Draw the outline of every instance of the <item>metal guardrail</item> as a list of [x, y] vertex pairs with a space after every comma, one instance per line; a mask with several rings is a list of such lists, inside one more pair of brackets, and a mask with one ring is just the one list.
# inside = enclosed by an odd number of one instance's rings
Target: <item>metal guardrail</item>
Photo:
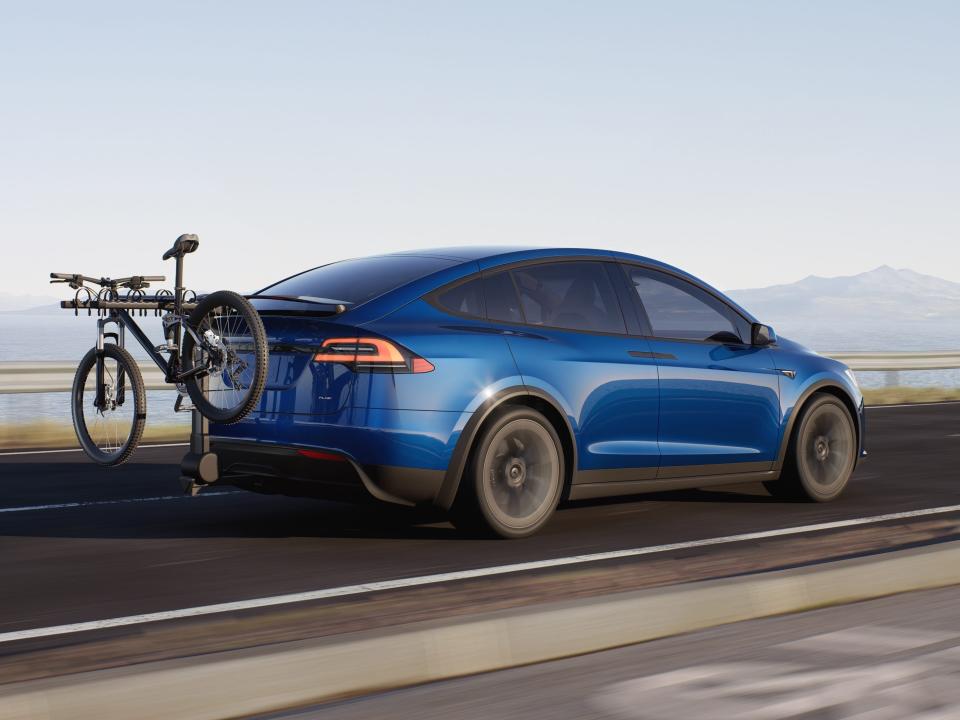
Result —
[[935, 370], [956, 369], [960, 368], [960, 351], [912, 352], [891, 352], [849, 351], [847, 352], [825, 352], [821, 354], [845, 363], [855, 372], [879, 371], [890, 372], [921, 370]]
[[[856, 372], [887, 372], [886, 385], [895, 385], [899, 371], [960, 369], [960, 351], [920, 352], [826, 352], [821, 354], [843, 362]], [[67, 392], [71, 390], [77, 362], [48, 361], [43, 362], [0, 362], [0, 394], [27, 393]], [[148, 390], [171, 389], [164, 381], [162, 374], [156, 366], [141, 364], [140, 368]]]
[[[0, 362], [0, 394], [62, 392], [70, 392], [78, 362], [48, 361], [33, 362], [25, 361], [23, 362]], [[165, 383], [163, 373], [154, 365], [139, 364], [147, 390], [172, 389], [172, 386]]]

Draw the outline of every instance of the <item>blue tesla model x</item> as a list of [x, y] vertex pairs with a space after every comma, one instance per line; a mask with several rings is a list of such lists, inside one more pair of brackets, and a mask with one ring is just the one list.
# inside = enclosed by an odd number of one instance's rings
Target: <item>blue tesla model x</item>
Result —
[[829, 501], [841, 494], [863, 452], [864, 416], [862, 395], [849, 368], [783, 338], [715, 289], [672, 266], [631, 254], [585, 249], [455, 248], [392, 254], [331, 263], [277, 282], [251, 297], [267, 328], [271, 367], [260, 406], [241, 422], [210, 428], [221, 481], [262, 492], [435, 506], [447, 510], [456, 526], [506, 537], [529, 536], [547, 523], [559, 503], [569, 500], [752, 481], [761, 481], [775, 498]]

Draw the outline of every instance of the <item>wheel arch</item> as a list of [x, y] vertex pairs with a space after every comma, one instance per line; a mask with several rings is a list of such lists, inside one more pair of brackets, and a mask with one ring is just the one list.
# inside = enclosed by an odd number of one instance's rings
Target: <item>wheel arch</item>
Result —
[[849, 411], [854, 424], [856, 435], [856, 445], [858, 449], [856, 461], [859, 461], [859, 449], [862, 445], [862, 430], [859, 410], [851, 395], [840, 385], [829, 380], [822, 380], [813, 384], [802, 393], [794, 405], [783, 434], [777, 458], [773, 469], [779, 471], [783, 469], [787, 452], [793, 436], [795, 423], [811, 400], [818, 394], [829, 394], [839, 399]]
[[472, 450], [482, 429], [504, 408], [520, 406], [529, 407], [541, 413], [550, 422], [560, 439], [564, 455], [565, 474], [561, 502], [567, 498], [577, 463], [577, 454], [574, 430], [560, 403], [546, 392], [529, 387], [511, 387], [497, 392], [475, 411], [459, 436], [441, 487], [434, 502], [440, 508], [448, 510], [453, 506]]

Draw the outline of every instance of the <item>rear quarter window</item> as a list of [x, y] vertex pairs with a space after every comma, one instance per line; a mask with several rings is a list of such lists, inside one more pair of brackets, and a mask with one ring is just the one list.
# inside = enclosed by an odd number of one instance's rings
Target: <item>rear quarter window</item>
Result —
[[480, 318], [485, 316], [483, 285], [480, 276], [467, 281], [459, 283], [436, 294], [432, 298], [432, 302], [442, 310], [456, 314]]

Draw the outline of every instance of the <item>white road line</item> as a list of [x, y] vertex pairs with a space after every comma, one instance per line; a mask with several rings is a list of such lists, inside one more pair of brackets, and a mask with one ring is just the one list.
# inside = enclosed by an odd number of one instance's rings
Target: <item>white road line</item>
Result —
[[640, 556], [692, 548], [726, 544], [777, 537], [803, 534], [909, 518], [960, 512], [960, 505], [954, 505], [801, 526], [660, 545], [541, 560], [366, 583], [304, 592], [265, 597], [69, 624], [0, 633], [0, 643], [169, 620], [232, 612], [420, 586], [578, 564], [591, 563]]
[[[9, 513], [85, 507], [106, 505], [147, 502], [178, 500], [190, 497], [185, 495], [178, 495], [159, 496], [91, 501], [82, 501], [43, 505], [19, 506], [0, 508], [0, 513]], [[239, 494], [243, 491], [220, 491], [213, 493], [201, 493], [195, 497], [205, 498]]]
[[[0, 456], [34, 455], [41, 454], [69, 453], [76, 452], [83, 452], [82, 448], [73, 448], [69, 449], [26, 450], [20, 451], [10, 451], [0, 452]], [[138, 446], [141, 449], [169, 447], [182, 447], [190, 445], [186, 441], [179, 443], [166, 443], [146, 444]]]
[[936, 407], [946, 405], [956, 405], [960, 404], [960, 401], [942, 401], [938, 402], [914, 403], [887, 404], [875, 405], [867, 405], [866, 410], [883, 409], [903, 408], [920, 407]]
[[956, 635], [947, 633], [914, 628], [905, 628], [885, 626], [865, 625], [807, 637], [779, 644], [776, 647], [822, 653], [860, 656], [864, 658], [876, 657], [911, 650], [956, 639]]

